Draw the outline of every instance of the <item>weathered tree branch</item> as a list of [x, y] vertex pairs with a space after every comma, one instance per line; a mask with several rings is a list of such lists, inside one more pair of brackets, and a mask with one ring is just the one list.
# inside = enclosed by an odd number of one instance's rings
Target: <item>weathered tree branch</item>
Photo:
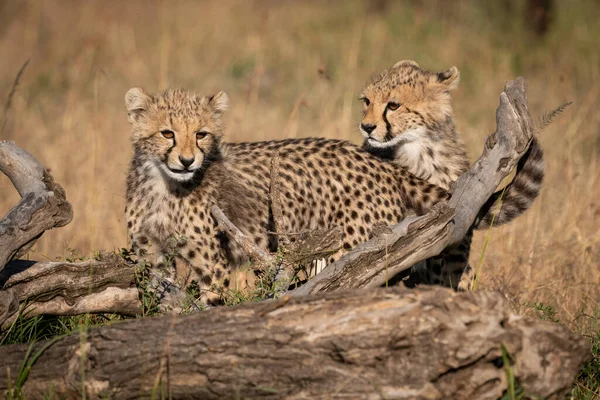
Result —
[[61, 186], [53, 180], [51, 176], [32, 155], [21, 149], [10, 141], [0, 141], [0, 171], [8, 176], [22, 198], [20, 202], [0, 221], [0, 272], [10, 260], [15, 259], [25, 254], [42, 234], [47, 230], [68, 224], [72, 218], [72, 209]]
[[88, 313], [115, 313], [127, 315], [134, 315], [142, 311], [137, 288], [134, 269], [119, 256], [107, 254], [102, 254], [99, 260], [90, 260], [78, 263], [14, 261], [0, 273], [0, 327], [6, 329], [18, 316], [18, 304], [27, 305], [23, 312], [30, 317], [41, 314], [64, 315], [78, 315]]
[[[76, 333], [48, 345], [48, 341], [35, 344], [29, 355], [48, 346], [31, 368], [23, 389], [27, 398], [38, 399], [50, 390], [58, 396], [70, 396], [85, 387], [87, 398], [150, 398], [153, 390], [163, 391], [173, 398], [340, 398], [499, 399], [508, 386], [505, 368], [511, 368], [527, 394], [546, 398], [564, 393], [588, 356], [589, 342], [560, 325], [526, 319], [510, 313], [508, 305], [498, 292], [457, 293], [441, 288], [412, 290], [395, 288], [365, 291], [346, 291], [242, 305], [234, 308], [218, 308], [182, 317], [163, 317], [137, 320], [88, 330], [84, 336]], [[30, 345], [0, 346], [0, 393], [17, 377]], [[505, 346], [513, 361], [512, 365], [503, 366], [501, 346]]]
[[285, 293], [290, 284], [292, 274], [291, 269], [278, 260], [275, 257], [259, 247], [248, 237], [235, 226], [218, 206], [214, 205], [211, 209], [211, 214], [216, 220], [218, 225], [228, 236], [232, 240], [243, 250], [248, 257], [256, 261], [253, 265], [254, 269], [266, 273], [272, 273], [271, 277], [276, 284], [277, 287], [273, 297], [278, 297], [281, 293]]
[[504, 91], [500, 96], [500, 104], [496, 112], [497, 130], [487, 141], [482, 155], [469, 171], [460, 177], [454, 187], [453, 196], [448, 203], [437, 207], [425, 216], [407, 219], [391, 228], [389, 232], [380, 235], [371, 240], [356, 247], [304, 285], [291, 292], [295, 295], [303, 295], [346, 288], [375, 287], [384, 284], [387, 279], [408, 269], [420, 261], [439, 254], [449, 245], [460, 242], [465, 235], [477, 216], [479, 211], [500, 183], [513, 169], [521, 157], [527, 150], [533, 136], [533, 123], [528, 113], [526, 91], [526, 82], [522, 77], [506, 83]]

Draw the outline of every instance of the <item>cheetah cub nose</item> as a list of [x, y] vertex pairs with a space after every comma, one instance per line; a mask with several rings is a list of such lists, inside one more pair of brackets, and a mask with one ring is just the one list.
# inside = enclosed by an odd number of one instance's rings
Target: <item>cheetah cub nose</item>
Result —
[[180, 156], [179, 159], [179, 160], [184, 167], [185, 168], [187, 168], [193, 164], [194, 160], [194, 158], [185, 158]]
[[372, 132], [376, 127], [376, 125], [372, 124], [361, 124], [361, 129], [367, 133], [368, 134], [372, 133]]

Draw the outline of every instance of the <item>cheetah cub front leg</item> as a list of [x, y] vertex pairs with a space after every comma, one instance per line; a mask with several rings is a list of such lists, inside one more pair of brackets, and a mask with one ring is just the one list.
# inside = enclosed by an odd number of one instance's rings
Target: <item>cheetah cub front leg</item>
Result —
[[176, 249], [179, 242], [173, 237], [173, 249], [167, 250], [161, 249], [156, 245], [157, 241], [153, 241], [145, 235], [139, 234], [134, 234], [132, 240], [133, 249], [137, 257], [137, 264], [147, 278], [145, 289], [150, 291], [154, 296], [159, 305], [159, 311], [162, 313], [181, 313], [186, 299], [185, 293], [177, 284], [177, 264]]

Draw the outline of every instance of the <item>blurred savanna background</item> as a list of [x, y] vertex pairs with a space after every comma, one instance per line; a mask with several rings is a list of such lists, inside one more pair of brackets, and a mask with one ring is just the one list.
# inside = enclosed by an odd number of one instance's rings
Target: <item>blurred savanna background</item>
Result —
[[[509, 226], [491, 230], [486, 252], [482, 251], [487, 232], [479, 233], [473, 248], [471, 264], [478, 265], [482, 256], [480, 289], [501, 289], [520, 313], [540, 313], [583, 332], [590, 332], [600, 302], [600, 196], [599, 165], [600, 137], [600, 2], [591, 0], [549, 1], [509, 0], [484, 2], [475, 0], [335, 1], [286, 0], [156, 1], [0, 0], [0, 139], [11, 139], [38, 158], [61, 184], [74, 207], [75, 217], [69, 226], [46, 233], [30, 254], [31, 259], [52, 259], [74, 251], [85, 256], [99, 249], [116, 249], [129, 246], [123, 216], [126, 169], [132, 155], [123, 97], [129, 87], [140, 86], [152, 92], [178, 86], [209, 94], [224, 89], [230, 96], [231, 109], [226, 115], [228, 141], [242, 141], [313, 136], [345, 139], [360, 144], [361, 105], [357, 96], [371, 75], [403, 59], [413, 59], [426, 69], [441, 71], [456, 65], [461, 72], [461, 85], [453, 94], [456, 123], [467, 144], [473, 161], [479, 156], [485, 137], [495, 129], [495, 109], [505, 81], [523, 75], [529, 80], [529, 108], [535, 118], [568, 101], [574, 102], [540, 137], [546, 156], [546, 179], [541, 196], [530, 211]], [[19, 199], [7, 178], [0, 176], [0, 215], [9, 210]], [[15, 92], [10, 95], [18, 71], [29, 60]]]

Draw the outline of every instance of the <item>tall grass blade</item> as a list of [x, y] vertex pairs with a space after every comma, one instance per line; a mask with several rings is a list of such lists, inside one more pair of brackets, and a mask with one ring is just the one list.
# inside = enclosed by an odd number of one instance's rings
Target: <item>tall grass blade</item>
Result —
[[15, 94], [18, 88], [21, 79], [30, 61], [28, 58], [22, 66], [14, 79], [13, 84], [6, 101], [3, 111], [3, 116], [2, 123], [0, 129], [0, 134], [3, 133], [8, 121], [8, 113], [12, 105], [12, 101]]

